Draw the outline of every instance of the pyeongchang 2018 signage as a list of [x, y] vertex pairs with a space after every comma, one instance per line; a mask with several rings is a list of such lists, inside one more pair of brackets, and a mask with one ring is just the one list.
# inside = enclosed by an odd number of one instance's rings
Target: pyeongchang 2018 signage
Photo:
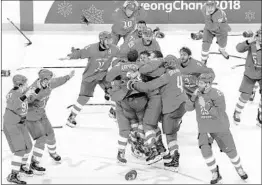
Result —
[[[45, 22], [47, 24], [51, 23], [58, 24], [76, 24], [80, 23], [80, 19], [81, 15], [85, 15], [90, 22], [97, 24], [112, 24], [112, 14], [117, 7], [122, 6], [124, 1], [55, 1], [51, 7], [46, 17]], [[203, 16], [201, 10], [205, 2], [206, 1], [139, 1], [140, 5], [147, 11], [147, 16], [146, 21], [150, 24], [202, 24], [204, 21]], [[228, 1], [216, 1], [218, 7], [225, 11], [227, 15], [229, 23], [233, 24], [235, 23], [240, 24], [257, 23], [261, 23], [261, 1], [250, 1], [230, 0]]]

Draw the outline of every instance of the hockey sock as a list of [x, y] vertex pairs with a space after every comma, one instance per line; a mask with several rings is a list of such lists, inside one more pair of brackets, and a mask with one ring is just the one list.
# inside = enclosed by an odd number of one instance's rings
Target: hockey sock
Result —
[[[236, 105], [235, 111], [239, 116], [241, 114], [243, 109], [244, 109], [245, 105], [248, 101], [248, 98], [244, 98], [244, 95], [240, 94], [242, 95], [240, 96], [238, 101]], [[245, 95], [247, 95], [246, 93]]]
[[173, 157], [176, 150], [180, 149], [179, 148], [177, 141], [177, 135], [176, 133], [171, 135], [167, 134], [166, 136], [168, 148], [171, 156]]
[[46, 142], [44, 137], [40, 137], [42, 138], [37, 139], [34, 146], [33, 151], [33, 158], [32, 156], [33, 160], [34, 160], [38, 162], [40, 162], [40, 161], [42, 158], [44, 152], [45, 146], [45, 142]]
[[29, 157], [29, 153], [27, 154], [25, 154], [22, 158], [22, 163], [23, 165], [27, 165], [28, 157]]
[[80, 113], [84, 105], [89, 101], [90, 97], [80, 96], [79, 96], [76, 103], [74, 104], [72, 109], [72, 113], [76, 116]]
[[161, 135], [161, 130], [158, 126], [156, 130], [155, 129], [156, 135], [156, 141], [158, 141], [160, 139]]
[[49, 140], [49, 137], [46, 142], [48, 150], [51, 155], [55, 155], [56, 153], [56, 141], [53, 134], [51, 135], [53, 135], [51, 140], [50, 138]]
[[118, 144], [118, 150], [121, 151], [125, 151], [127, 144], [128, 138], [123, 137], [119, 135]]
[[233, 152], [227, 153], [227, 154], [230, 159], [232, 164], [233, 164], [236, 169], [237, 170], [241, 168], [242, 168], [241, 161], [239, 156], [235, 151], [231, 151]]
[[22, 158], [24, 154], [24, 152], [18, 152], [14, 153], [14, 154], [13, 158], [11, 162], [11, 166], [12, 172], [18, 173], [20, 170], [22, 163]]
[[202, 155], [205, 160], [206, 164], [212, 173], [216, 172], [217, 170], [216, 166], [217, 167], [215, 156], [214, 158], [213, 153], [210, 145], [202, 145], [201, 147], [201, 151]]
[[204, 51], [206, 50], [202, 50], [201, 55], [201, 60], [202, 62], [207, 60], [209, 56], [209, 51], [208, 50]]
[[155, 137], [156, 139], [156, 134], [154, 130], [149, 130], [145, 132], [145, 143], [148, 148], [152, 148], [150, 147], [154, 146], [156, 140]]

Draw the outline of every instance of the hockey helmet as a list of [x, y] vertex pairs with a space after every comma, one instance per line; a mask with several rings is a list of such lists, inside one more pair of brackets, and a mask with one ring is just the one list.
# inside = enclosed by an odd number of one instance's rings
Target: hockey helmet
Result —
[[132, 11], [135, 11], [138, 6], [137, 2], [135, 1], [125, 1], [123, 5], [124, 8]]
[[51, 80], [51, 79], [53, 76], [53, 72], [49, 70], [45, 69], [41, 69], [38, 74], [39, 75], [39, 79], [42, 80], [46, 80], [44, 79], [50, 80]]
[[212, 83], [213, 82], [215, 77], [213, 73], [203, 73], [198, 77], [198, 81], [202, 81], [206, 83]]
[[13, 79], [13, 85], [16, 87], [20, 87], [18, 86], [23, 85], [27, 83], [27, 78], [25, 76], [18, 74], [14, 76]]
[[206, 3], [206, 13], [210, 15], [211, 14], [214, 12], [217, 6], [215, 1], [211, 0], [208, 0]]

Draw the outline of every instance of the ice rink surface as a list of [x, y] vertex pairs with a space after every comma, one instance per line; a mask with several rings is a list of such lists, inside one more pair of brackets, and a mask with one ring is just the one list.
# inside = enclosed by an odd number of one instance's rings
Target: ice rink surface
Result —
[[[195, 118], [195, 112], [186, 113], [178, 137], [180, 148], [180, 173], [175, 173], [163, 170], [161, 162], [151, 166], [144, 165], [142, 161], [135, 158], [130, 154], [129, 144], [126, 154], [128, 162], [125, 166], [121, 166], [116, 163], [118, 131], [117, 125], [108, 115], [109, 106], [85, 106], [81, 114], [77, 117], [78, 127], [73, 129], [66, 127], [55, 130], [57, 142], [57, 150], [62, 158], [62, 164], [55, 164], [51, 159], [46, 151], [41, 165], [47, 168], [47, 173], [43, 176], [38, 176], [23, 178], [30, 184], [77, 184], [100, 183], [113, 184], [117, 183], [148, 184], [152, 183], [159, 184], [205, 184], [210, 182], [211, 174], [202, 157], [197, 142], [197, 124]], [[66, 56], [70, 51], [72, 46], [80, 48], [98, 41], [98, 32], [36, 32], [28, 35], [34, 44], [28, 47], [22, 46], [26, 41], [20, 34], [12, 32], [3, 32], [2, 43], [2, 69], [11, 69], [12, 75], [19, 73], [28, 76], [30, 85], [37, 77], [38, 69], [15, 70], [20, 67], [63, 66], [86, 66], [87, 60], [58, 61], [58, 58]], [[245, 63], [240, 59], [225, 60], [221, 55], [211, 55], [207, 65], [213, 68], [216, 74], [217, 87], [225, 94], [227, 106], [227, 112], [231, 120], [231, 129], [244, 168], [250, 177], [248, 183], [261, 184], [261, 128], [256, 126], [256, 117], [259, 99], [258, 91], [254, 103], [248, 103], [243, 112], [241, 125], [237, 126], [233, 125], [232, 116], [239, 94], [238, 89], [242, 79], [244, 68], [240, 67], [232, 70], [233, 65]], [[70, 112], [66, 107], [76, 101], [80, 89], [81, 75], [84, 69], [76, 69], [76, 75], [69, 82], [53, 91], [46, 109], [48, 116], [53, 126], [64, 125]], [[166, 39], [158, 39], [164, 55], [171, 54], [178, 56], [181, 46], [188, 46], [192, 50], [194, 58], [200, 59], [202, 41], [194, 41], [189, 37], [190, 32], [186, 31], [180, 32], [171, 32], [165, 32]], [[236, 183], [243, 184], [226, 155], [220, 152], [215, 143], [213, 149], [225, 184]], [[3, 131], [1, 140], [2, 146], [2, 183], [7, 183], [6, 178], [10, 171], [10, 162], [12, 158]], [[245, 39], [242, 37], [229, 37], [228, 46], [228, 53], [246, 57], [246, 54], [238, 54], [235, 48], [236, 44]], [[11, 78], [4, 77], [2, 81], [2, 109], [5, 108], [5, 96], [12, 86]], [[90, 103], [105, 103], [104, 94], [98, 86]], [[126, 181], [124, 175], [131, 169], [137, 170], [138, 174], [137, 179], [133, 181]], [[67, 75], [71, 69], [54, 69], [55, 76]], [[217, 51], [217, 45], [213, 44], [210, 51]]]

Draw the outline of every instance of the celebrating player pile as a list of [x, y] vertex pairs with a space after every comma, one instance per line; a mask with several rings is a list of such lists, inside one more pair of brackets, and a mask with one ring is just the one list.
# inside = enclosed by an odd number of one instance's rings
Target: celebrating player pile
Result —
[[[157, 28], [153, 31], [144, 20], [146, 16], [145, 10], [141, 7], [137, 1], [127, 1], [113, 13], [114, 22], [111, 33], [104, 31], [99, 34], [99, 42], [87, 46], [82, 49], [76, 49], [72, 47], [71, 53], [60, 60], [73, 60], [82, 59], [87, 60], [87, 65], [83, 73], [79, 95], [67, 120], [67, 125], [72, 128], [77, 126], [76, 118], [84, 106], [93, 95], [95, 87], [99, 85], [104, 90], [106, 99], [110, 99], [115, 102], [115, 110], [111, 108], [110, 113], [116, 117], [119, 131], [117, 158], [118, 163], [128, 163], [126, 156], [126, 147], [130, 142], [132, 154], [137, 158], [144, 160], [149, 165], [156, 163], [163, 159], [163, 165], [166, 169], [177, 172], [179, 168], [180, 150], [179, 151], [178, 133], [182, 123], [182, 119], [187, 111], [196, 110], [196, 120], [198, 124], [198, 142], [201, 153], [212, 173], [211, 184], [218, 184], [222, 179], [211, 147], [214, 139], [222, 152], [226, 153], [234, 166], [239, 176], [244, 180], [249, 177], [243, 169], [229, 126], [229, 120], [227, 114], [224, 94], [219, 90], [212, 87], [215, 76], [214, 70], [206, 66], [210, 48], [213, 38], [216, 37], [220, 52], [227, 60], [229, 56], [225, 50], [228, 33], [231, 29], [227, 22], [225, 12], [217, 7], [215, 1], [208, 1], [203, 7], [202, 12], [205, 18], [205, 27], [202, 33], [203, 38], [201, 62], [192, 57], [192, 51], [187, 47], [183, 47], [179, 50], [180, 58], [170, 54], [164, 57], [159, 44], [156, 38], [164, 38], [164, 34]], [[61, 157], [56, 152], [56, 140], [53, 128], [46, 115], [45, 108], [53, 89], [64, 84], [74, 76], [74, 71], [63, 77], [53, 78], [53, 72], [42, 68], [38, 73], [38, 79], [28, 88], [26, 76], [18, 75], [13, 77], [14, 88], [7, 94], [7, 106], [4, 115], [4, 132], [14, 158], [12, 162], [12, 171], [7, 180], [14, 183], [25, 184], [27, 183], [19, 179], [18, 173], [23, 173], [27, 175], [42, 174], [47, 170], [39, 165], [46, 145], [50, 156], [56, 161], [61, 161]], [[244, 76], [240, 89], [241, 94], [234, 113], [234, 121], [240, 123], [240, 115], [245, 104], [251, 96], [255, 83], [259, 82], [261, 92], [261, 27], [252, 38], [236, 45], [238, 53], [248, 51]], [[260, 127], [262, 123], [262, 113], [260, 100], [257, 117]], [[120, 47], [115, 46], [123, 36], [124, 42]], [[27, 160], [31, 151], [34, 151], [29, 166]], [[162, 139], [163, 133], [166, 138], [166, 149]], [[33, 148], [30, 134], [35, 143]]]

